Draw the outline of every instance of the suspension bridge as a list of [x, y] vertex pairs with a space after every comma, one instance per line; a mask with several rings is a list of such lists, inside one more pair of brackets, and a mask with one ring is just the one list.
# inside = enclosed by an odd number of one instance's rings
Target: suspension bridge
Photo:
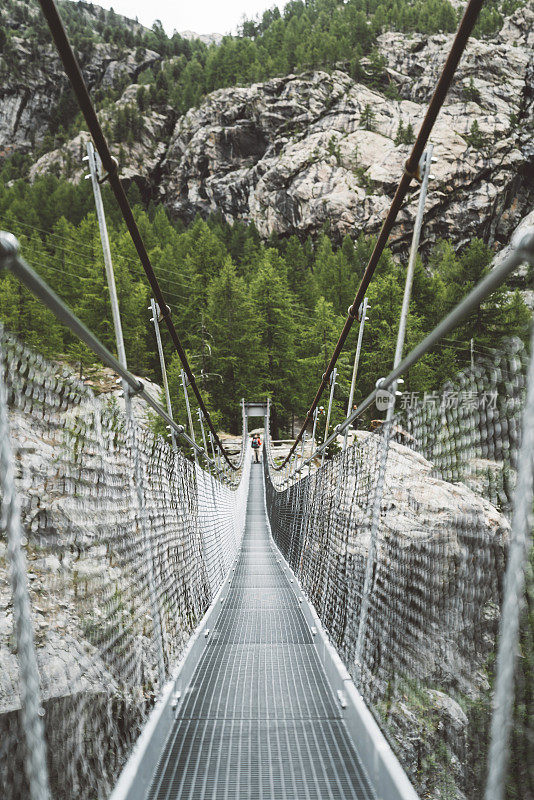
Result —
[[[405, 800], [534, 798], [534, 681], [532, 538], [534, 419], [534, 338], [528, 351], [516, 340], [455, 377], [424, 406], [399, 409], [396, 399], [402, 379], [522, 264], [534, 264], [534, 229], [521, 228], [487, 276], [408, 354], [403, 355], [411, 289], [432, 156], [429, 136], [481, 6], [480, 0], [469, 2], [343, 330], [304, 423], [285, 457], [278, 457], [269, 432], [270, 400], [243, 399], [241, 451], [230, 455], [214, 427], [163, 296], [79, 68], [53, 1], [39, 0], [93, 140], [87, 154], [103, 248], [117, 345], [115, 357], [80, 321], [25, 260], [13, 235], [0, 232], [0, 269], [12, 273], [122, 381], [122, 407], [100, 398], [62, 366], [46, 360], [4, 330], [0, 331], [0, 487], [2, 535], [0, 599], [11, 623], [9, 652], [2, 651], [0, 730], [0, 791], [8, 800], [165, 800], [217, 798]], [[367, 303], [366, 291], [413, 179], [421, 184], [394, 361], [369, 396], [353, 408]], [[151, 310], [164, 382], [165, 407], [128, 368], [99, 184], [107, 179], [114, 193], [153, 292]], [[338, 357], [355, 322], [360, 328], [345, 422], [329, 429]], [[174, 421], [159, 325], [163, 323], [180, 358], [187, 420]], [[167, 425], [168, 437], [157, 436], [132, 410], [138, 397]], [[248, 435], [249, 419], [259, 420], [265, 431], [261, 463], [253, 463]], [[358, 419], [375, 405], [386, 415], [374, 432], [358, 429]], [[324, 440], [317, 443], [318, 403], [329, 387]], [[196, 440], [192, 406], [197, 405], [202, 441]]]

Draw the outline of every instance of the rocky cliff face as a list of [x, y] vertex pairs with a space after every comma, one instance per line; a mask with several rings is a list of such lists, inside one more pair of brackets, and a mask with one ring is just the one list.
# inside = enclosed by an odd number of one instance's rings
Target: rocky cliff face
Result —
[[[261, 234], [315, 234], [326, 222], [339, 237], [378, 229], [409, 152], [408, 144], [394, 144], [400, 124], [418, 129], [453, 37], [384, 33], [379, 41], [390, 81], [397, 87], [400, 100], [391, 100], [339, 72], [290, 76], [245, 88], [221, 90], [210, 95], [199, 109], [193, 109], [177, 121], [162, 167], [161, 195], [175, 213], [188, 217], [197, 212], [222, 211], [228, 220], [240, 218], [254, 221]], [[532, 207], [531, 179], [534, 173], [534, 149], [532, 141], [533, 65], [531, 47], [533, 12], [524, 8], [508, 21], [496, 40], [472, 41], [431, 139], [436, 160], [429, 194], [426, 237], [452, 236], [462, 243], [475, 235], [505, 241], [523, 214]], [[409, 236], [409, 223], [415, 211], [415, 192], [401, 214], [396, 237]], [[475, 120], [481, 133], [478, 139], [470, 133]]]
[[[221, 212], [227, 220], [253, 221], [262, 235], [314, 235], [327, 223], [335, 238], [378, 230], [409, 151], [409, 143], [399, 143], [399, 127], [418, 129], [452, 40], [452, 35], [424, 36], [385, 32], [378, 41], [385, 63], [383, 82], [388, 95], [353, 80], [343, 71], [315, 72], [283, 77], [247, 87], [221, 89], [207, 96], [202, 105], [179, 117], [171, 107], [143, 112], [140, 129], [133, 144], [114, 145], [125, 177], [137, 181], [143, 190], [159, 197], [175, 215], [189, 221], [197, 213]], [[533, 138], [534, 60], [532, 55], [534, 11], [527, 7], [517, 10], [494, 39], [471, 40], [431, 139], [435, 158], [429, 194], [423, 246], [444, 235], [462, 245], [475, 235], [497, 245], [506, 243], [512, 230], [534, 205], [534, 149]], [[27, 68], [28, 44], [19, 40], [21, 75], [11, 75], [2, 91], [0, 110], [0, 148], [27, 150], [41, 139], [63, 80], [59, 63], [50, 46]], [[160, 58], [155, 52], [125, 53], [112, 45], [101, 44], [83, 66], [90, 90], [130, 82], [116, 106], [136, 104], [137, 76]], [[53, 170], [78, 180], [86, 135], [81, 133], [73, 140], [42, 156], [32, 167], [31, 177]], [[415, 188], [401, 213], [392, 241], [398, 246], [408, 239], [418, 194]], [[111, 124], [117, 108], [110, 107], [100, 115]]]
[[[68, 84], [59, 58], [48, 34], [27, 34], [30, 29], [41, 29], [44, 23], [38, 4], [22, 1], [10, 3], [0, 10], [0, 30], [8, 32], [0, 39], [0, 159], [14, 152], [32, 152], [41, 146], [50, 127], [56, 127], [58, 114], [64, 116], [66, 110], [74, 107], [74, 100], [66, 90]], [[129, 49], [123, 46], [99, 41], [92, 44], [77, 54], [83, 74], [90, 91], [113, 88], [134, 82], [143, 70], [155, 64], [161, 57], [155, 52], [141, 48]], [[93, 30], [98, 15], [107, 13], [88, 4], [78, 3], [79, 22], [88, 32]], [[143, 28], [137, 22], [115, 15], [125, 29], [133, 33]]]

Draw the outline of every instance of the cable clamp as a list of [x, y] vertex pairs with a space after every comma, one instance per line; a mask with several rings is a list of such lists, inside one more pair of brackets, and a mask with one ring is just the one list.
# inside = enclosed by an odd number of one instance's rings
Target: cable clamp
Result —
[[166, 303], [163, 307], [158, 304], [159, 314], [161, 319], [166, 318], [164, 317], [170, 318], [171, 314], [171, 309]]
[[137, 387], [138, 388], [129, 387], [129, 395], [130, 397], [134, 397], [142, 393], [145, 389], [144, 385], [142, 381], [139, 381]]
[[358, 306], [355, 314], [354, 311], [354, 306], [352, 303], [348, 308], [347, 312], [349, 317], [356, 320], [356, 321], [361, 322], [363, 314], [363, 303]]
[[419, 163], [414, 171], [410, 171], [408, 168], [408, 160], [404, 166], [403, 174], [407, 176], [411, 179], [414, 179], [420, 183], [422, 182], [421, 173], [421, 166]]
[[119, 165], [118, 161], [115, 157], [111, 156], [111, 166], [108, 170], [103, 176], [98, 178], [98, 183], [101, 185], [105, 183], [109, 179], [111, 174], [116, 174], [118, 171]]

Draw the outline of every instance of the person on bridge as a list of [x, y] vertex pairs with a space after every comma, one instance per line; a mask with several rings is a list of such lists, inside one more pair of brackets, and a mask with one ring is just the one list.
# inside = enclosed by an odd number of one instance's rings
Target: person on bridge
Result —
[[259, 453], [261, 446], [261, 440], [259, 434], [253, 434], [251, 445], [254, 450], [255, 460], [256, 463], [259, 463]]

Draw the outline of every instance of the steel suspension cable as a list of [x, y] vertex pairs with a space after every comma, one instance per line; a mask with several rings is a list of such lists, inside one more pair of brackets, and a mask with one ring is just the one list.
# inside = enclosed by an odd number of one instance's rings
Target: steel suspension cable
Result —
[[348, 336], [387, 242], [413, 178], [419, 179], [419, 164], [431, 132], [445, 99], [460, 60], [477, 19], [484, 0], [469, 0], [435, 89], [420, 129], [409, 157], [404, 167], [404, 171], [365, 270], [354, 300], [348, 311], [348, 315], [341, 333], [314, 399], [299, 433], [286, 458], [277, 469], [281, 470], [290, 459], [310, 422]]
[[185, 352], [171, 317], [171, 311], [165, 300], [128, 200], [119, 174], [117, 161], [112, 155], [100, 124], [77, 60], [57, 9], [54, 0], [38, 0], [48, 25], [65, 71], [84, 117], [106, 173], [106, 177], [112, 189], [148, 280], [172, 340], [202, 412], [218, 446], [229, 466], [233, 469], [237, 469], [231, 461], [223, 447], [204, 402]]

